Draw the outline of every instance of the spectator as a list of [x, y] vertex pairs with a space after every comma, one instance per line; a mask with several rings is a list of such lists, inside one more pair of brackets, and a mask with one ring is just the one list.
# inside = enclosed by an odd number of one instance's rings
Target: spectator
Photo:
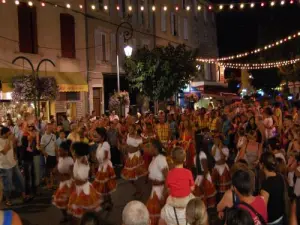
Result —
[[24, 180], [15, 160], [15, 156], [13, 148], [13, 136], [9, 128], [3, 126], [0, 132], [1, 137], [0, 138], [0, 176], [2, 177], [4, 186], [4, 192], [6, 203], [5, 201], [6, 206], [11, 206], [12, 202], [10, 201], [11, 193], [13, 189], [13, 185], [14, 181], [18, 180], [18, 185], [14, 185], [21, 188], [20, 189], [22, 193], [24, 201], [28, 199], [26, 195], [25, 194], [25, 189]]
[[41, 141], [41, 149], [46, 159], [46, 181], [48, 188], [52, 188], [53, 184], [53, 170], [56, 166], [57, 161], [56, 158], [57, 147], [56, 144], [56, 137], [53, 133], [53, 126], [50, 122], [49, 124], [48, 122], [45, 134], [42, 136]]
[[122, 216], [123, 225], [150, 225], [150, 218], [149, 213], [146, 207], [142, 202], [136, 201], [130, 201], [125, 207], [123, 211]]
[[205, 205], [203, 201], [199, 198], [195, 198], [195, 199], [190, 200], [186, 208], [186, 220], [188, 224], [193, 225], [208, 225], [208, 217]]
[[67, 139], [72, 141], [73, 143], [78, 142], [80, 142], [81, 141], [80, 136], [78, 131], [78, 127], [77, 124], [72, 124], [71, 127], [71, 132], [67, 137]]
[[285, 183], [283, 176], [282, 176], [276, 172], [277, 166], [275, 155], [269, 152], [267, 152], [262, 154], [260, 161], [261, 165], [261, 168], [265, 174], [266, 180], [263, 181], [261, 191], [261, 195], [263, 196], [266, 203], [268, 207], [268, 218], [269, 222], [275, 225], [283, 224], [285, 203], [284, 199]]
[[100, 225], [100, 223], [96, 213], [92, 212], [88, 212], [84, 214], [81, 220], [80, 225]]
[[240, 201], [238, 205], [239, 208], [242, 208], [246, 210], [250, 213], [255, 225], [263, 225], [267, 223], [267, 208], [266, 204], [264, 200], [261, 196], [254, 197], [252, 194], [253, 191], [254, 181], [253, 177], [249, 171], [242, 170], [238, 170], [233, 174], [232, 179], [232, 183], [234, 191], [237, 195]]
[[225, 224], [228, 225], [254, 225], [254, 222], [249, 212], [243, 209], [239, 208], [233, 208], [229, 210], [228, 213]]

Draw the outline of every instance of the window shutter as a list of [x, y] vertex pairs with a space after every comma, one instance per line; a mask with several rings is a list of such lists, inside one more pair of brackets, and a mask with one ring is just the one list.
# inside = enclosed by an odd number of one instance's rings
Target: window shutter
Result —
[[102, 62], [105, 61], [103, 62], [107, 61], [106, 52], [107, 52], [106, 47], [106, 37], [105, 33], [101, 32], [101, 60]]
[[161, 12], [161, 29], [164, 33], [166, 30], [166, 13], [163, 9], [162, 7]]
[[171, 29], [171, 33], [174, 37], [175, 35], [174, 22], [175, 22], [174, 19], [174, 12], [171, 12], [170, 15], [171, 25], [170, 23]]
[[74, 18], [72, 15], [68, 14], [60, 14], [60, 21], [61, 41], [61, 56], [67, 58], [74, 58], [76, 57], [75, 42], [75, 23]]
[[188, 23], [187, 18], [184, 18], [184, 39], [187, 40], [188, 40]]
[[115, 33], [111, 33], [110, 36], [110, 47], [111, 57], [110, 55], [112, 65], [116, 65], [116, 35]]
[[177, 26], [178, 24], [177, 29], [178, 37], [181, 37], [181, 19], [179, 15], [178, 15], [177, 19], [178, 23]]
[[111, 50], [110, 46], [111, 48], [109, 36], [106, 32], [105, 34], [105, 42], [106, 56], [106, 61], [108, 61], [108, 63], [111, 59]]
[[95, 57], [96, 63], [100, 64], [101, 62], [101, 58], [102, 48], [101, 43], [102, 45], [101, 40], [101, 32], [98, 31], [100, 30], [95, 30], [94, 37], [95, 35], [94, 39], [95, 37]]
[[19, 48], [20, 52], [29, 53], [37, 53], [38, 51], [37, 29], [36, 16], [36, 8], [34, 7], [29, 7], [27, 3], [21, 1], [18, 7], [18, 20], [19, 42]]

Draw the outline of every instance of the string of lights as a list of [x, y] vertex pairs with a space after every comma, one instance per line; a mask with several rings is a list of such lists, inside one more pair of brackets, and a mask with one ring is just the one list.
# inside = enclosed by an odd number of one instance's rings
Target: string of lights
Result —
[[220, 63], [217, 65], [224, 66], [225, 68], [244, 69], [249, 69], [253, 70], [258, 69], [266, 69], [282, 67], [284, 66], [291, 65], [298, 63], [300, 60], [300, 58], [294, 58], [296, 59], [282, 61], [278, 61], [266, 63]]
[[237, 59], [260, 53], [268, 50], [283, 44], [289, 41], [291, 41], [295, 39], [300, 37], [300, 31], [296, 33], [295, 33], [284, 38], [276, 41], [272, 43], [266, 45], [252, 50], [247, 52], [239, 53], [238, 54], [225, 57], [217, 58], [197, 58], [197, 61], [201, 62], [214, 64], [222, 61], [225, 61]]
[[[178, 5], [171, 6], [162, 4], [163, 5], [150, 5], [151, 11], [153, 12], [162, 10], [165, 11], [169, 10], [182, 11], [190, 11], [194, 10], [196, 11], [200, 11], [205, 8], [211, 11], [219, 12], [226, 11], [231, 11], [235, 9], [243, 10], [246, 9], [262, 8], [269, 7], [280, 6], [282, 7], [288, 5], [296, 5], [294, 0], [281, 0], [279, 1], [273, 1], [251, 2], [245, 3], [241, 2], [218, 4], [208, 4], [188, 5], [181, 7]], [[137, 8], [132, 5], [127, 5], [127, 11], [130, 12], [139, 10], [140, 11], [145, 11], [147, 6], [141, 5]], [[77, 5], [66, 2], [65, 7], [69, 9], [71, 8], [76, 9], [83, 10], [84, 6], [81, 4]], [[110, 5], [104, 5], [99, 8], [104, 11], [110, 11]], [[88, 6], [93, 10], [100, 10], [95, 3]], [[121, 5], [115, 5], [115, 10], [120, 11], [121, 9]], [[30, 0], [28, 2], [28, 6], [33, 6], [34, 2]], [[41, 6], [45, 7], [47, 2], [40, 1]], [[20, 0], [15, 0], [15, 4], [18, 5], [20, 4]], [[8, 0], [1, 0], [2, 3], [6, 3]], [[300, 4], [300, 1], [296, 3]]]

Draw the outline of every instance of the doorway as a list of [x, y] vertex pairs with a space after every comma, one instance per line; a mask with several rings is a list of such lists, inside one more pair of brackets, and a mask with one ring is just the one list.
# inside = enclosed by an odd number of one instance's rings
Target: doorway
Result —
[[93, 88], [93, 110], [95, 110], [96, 116], [101, 116], [102, 112], [102, 87], [97, 87]]

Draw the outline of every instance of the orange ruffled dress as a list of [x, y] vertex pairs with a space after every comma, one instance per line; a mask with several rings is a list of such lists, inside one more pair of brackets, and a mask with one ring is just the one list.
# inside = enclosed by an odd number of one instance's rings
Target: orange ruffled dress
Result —
[[157, 225], [160, 217], [161, 210], [165, 204], [166, 199], [164, 195], [164, 187], [165, 179], [163, 174], [163, 170], [169, 167], [165, 156], [161, 155], [158, 155], [152, 159], [152, 161], [149, 166], [149, 178], [152, 182], [153, 181], [151, 194], [146, 204], [147, 208], [149, 212], [151, 221], [151, 225]]
[[97, 174], [96, 172], [96, 177], [93, 183], [93, 186], [99, 194], [106, 195], [111, 193], [115, 191], [117, 186], [116, 181], [116, 177], [114, 169], [112, 163], [110, 159], [111, 159], [110, 145], [109, 146], [108, 142], [104, 142], [103, 144], [99, 144], [99, 145], [96, 152], [96, 157], [99, 163], [99, 166]]
[[[128, 156], [125, 162], [125, 166], [121, 172], [121, 177], [126, 180], [136, 180], [148, 174], [143, 158], [140, 151], [139, 150], [133, 153], [128, 153]], [[138, 147], [143, 142], [142, 139], [133, 138], [128, 135], [127, 138], [127, 145], [134, 147]]]
[[[60, 182], [59, 187], [55, 193], [54, 192], [52, 204], [56, 206], [58, 208], [64, 210], [66, 210], [68, 205], [70, 195], [74, 189], [74, 184], [72, 179], [68, 179], [70, 180], [65, 180]], [[58, 161], [57, 169], [60, 174], [70, 174], [71, 173], [70, 169], [74, 164], [73, 158], [71, 157], [60, 157]]]
[[[75, 185], [75, 189], [74, 190], [71, 194], [69, 199], [68, 208], [68, 213], [72, 215], [73, 217], [80, 218], [87, 212], [97, 212], [101, 210], [101, 205], [102, 201], [101, 196], [94, 188], [90, 182], [86, 181], [84, 184], [80, 185]], [[88, 180], [90, 167], [87, 165], [81, 162], [82, 158], [76, 160], [74, 165], [73, 172], [74, 179], [83, 181]], [[87, 162], [87, 157], [85, 156], [83, 157], [86, 162]]]

